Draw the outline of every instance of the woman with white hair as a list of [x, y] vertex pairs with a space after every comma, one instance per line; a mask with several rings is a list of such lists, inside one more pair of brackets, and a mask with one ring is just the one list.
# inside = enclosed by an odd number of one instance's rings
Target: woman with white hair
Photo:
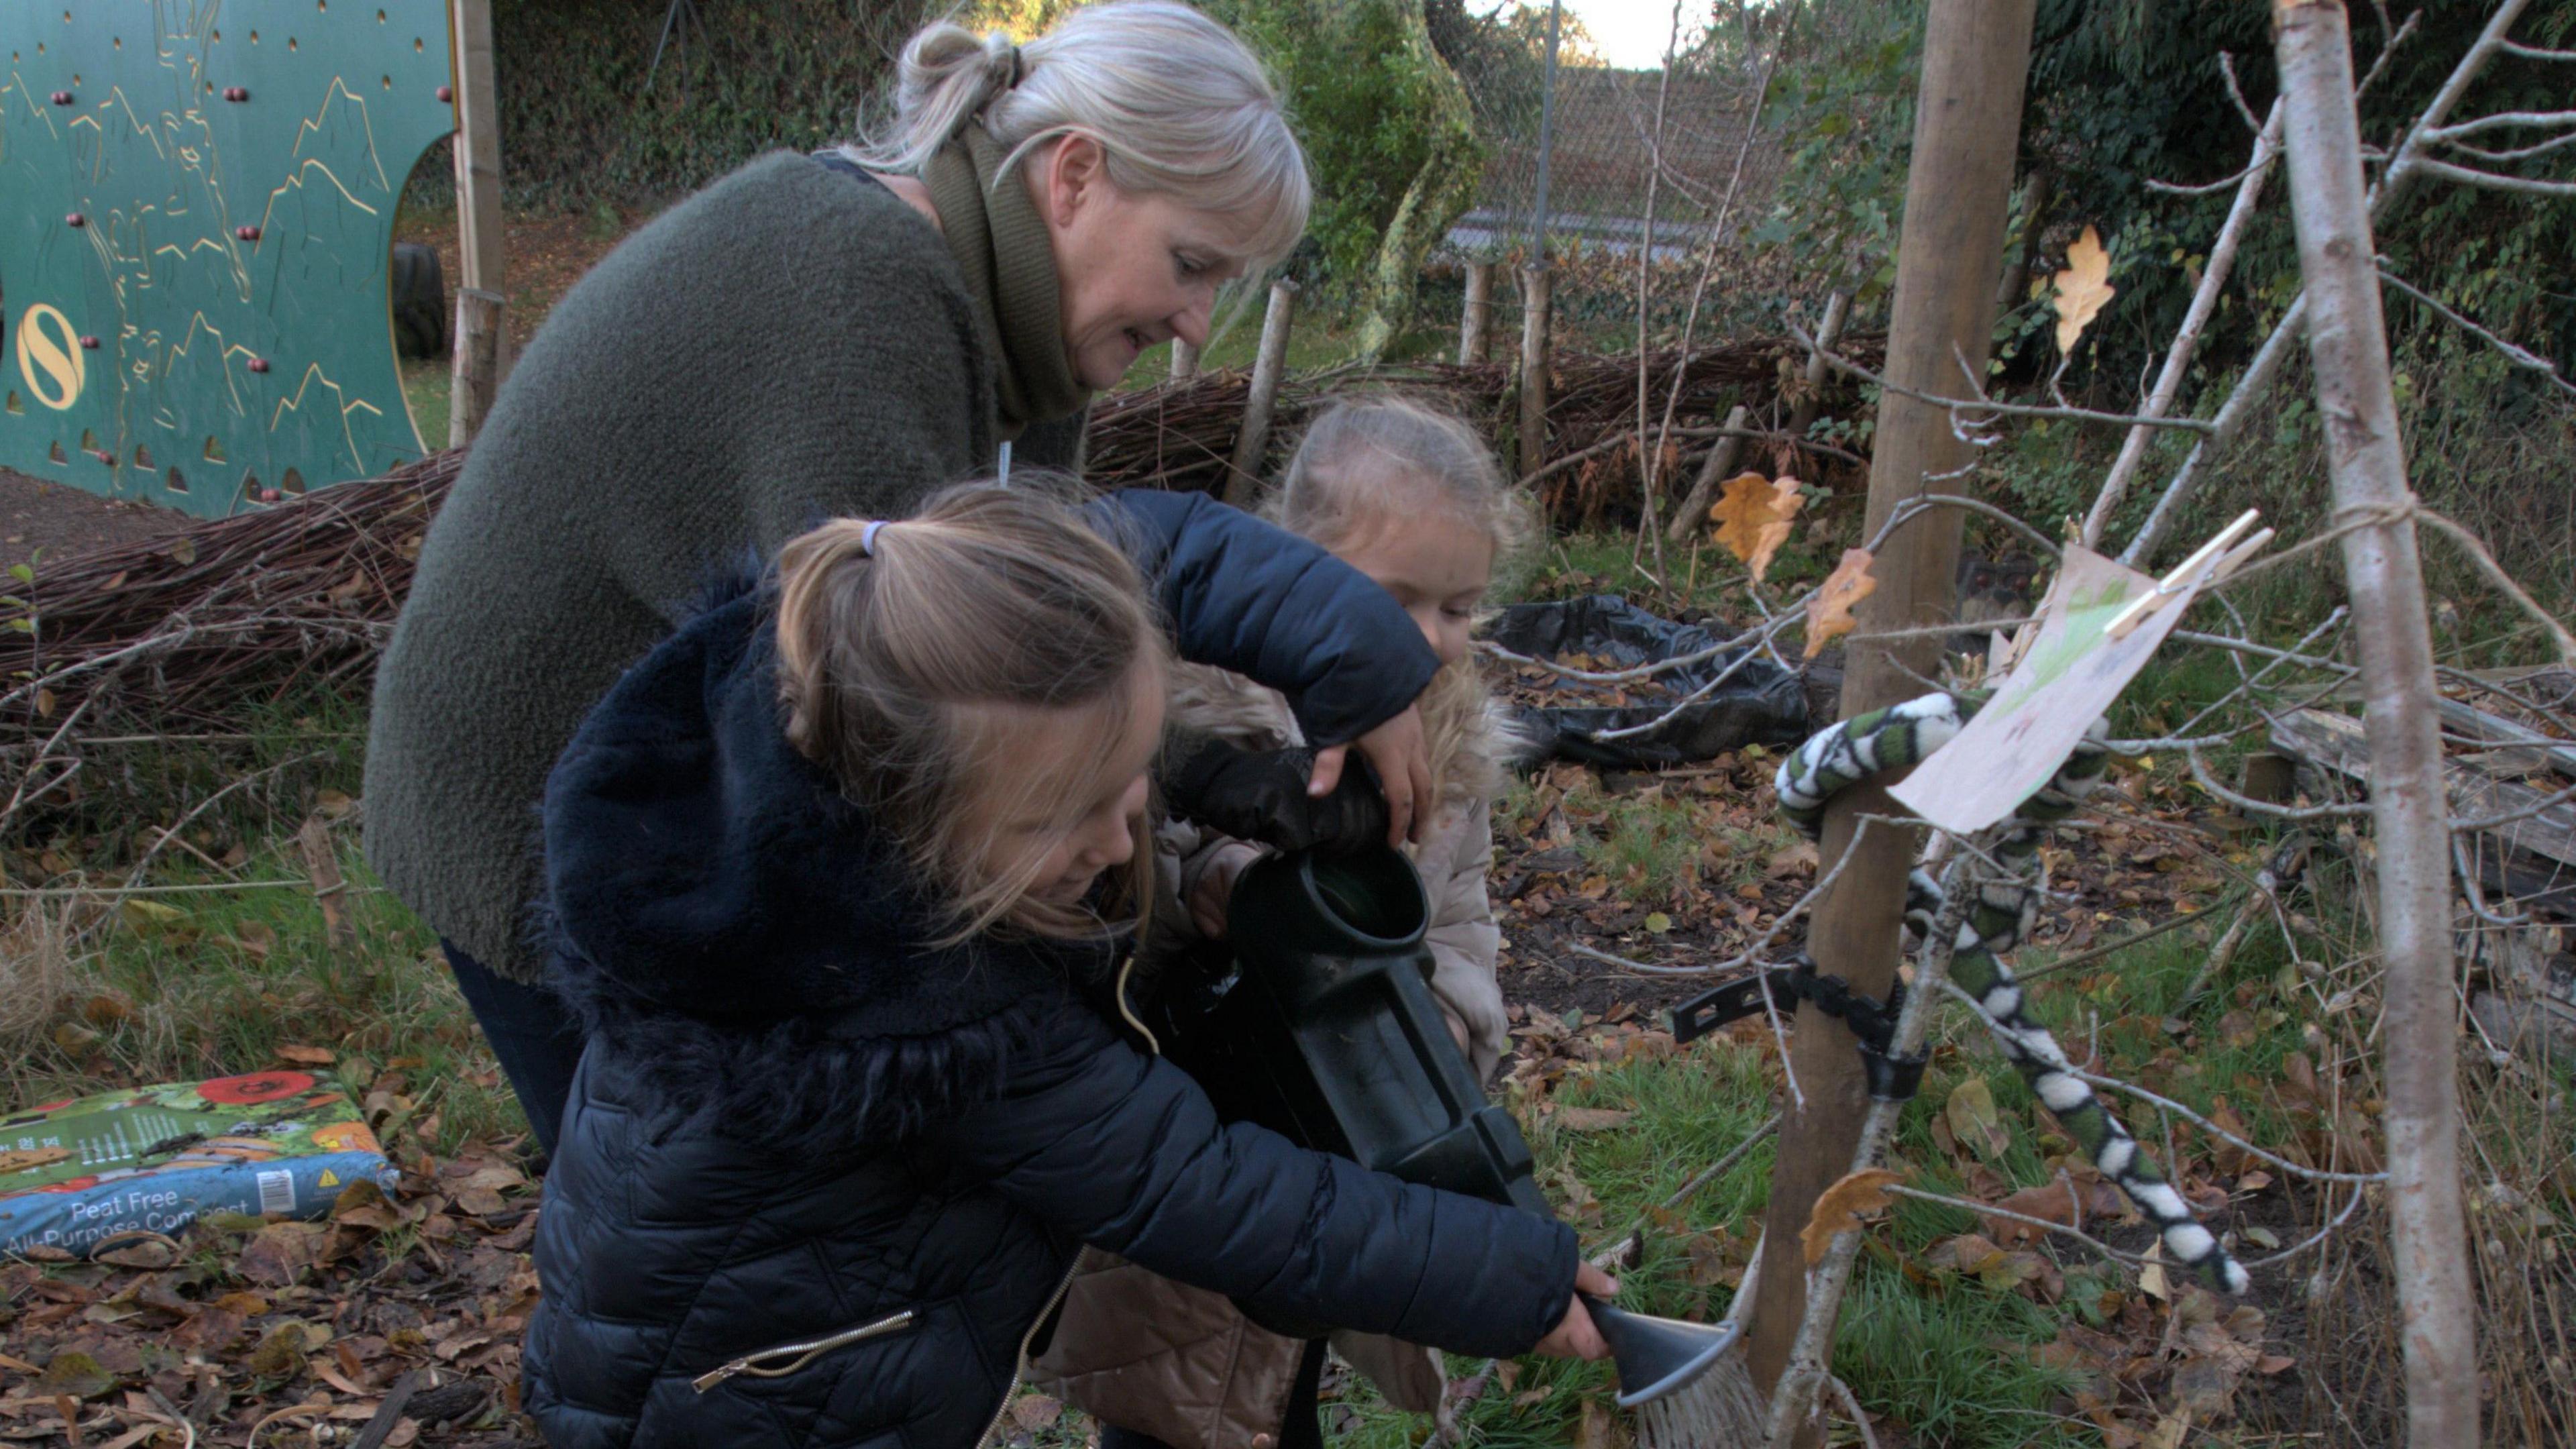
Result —
[[[892, 124], [860, 146], [757, 159], [654, 220], [599, 264], [554, 310], [511, 376], [423, 547], [413, 587], [377, 678], [365, 788], [368, 856], [387, 884], [429, 924], [546, 1151], [553, 1149], [582, 1028], [543, 983], [544, 953], [528, 917], [540, 882], [530, 835], [546, 775], [585, 712], [623, 671], [686, 617], [707, 578], [832, 516], [903, 517], [938, 486], [1007, 466], [1074, 467], [1086, 403], [1159, 342], [1202, 343], [1219, 286], [1276, 261], [1303, 231], [1311, 200], [1305, 162], [1260, 65], [1229, 31], [1172, 0], [1107, 0], [1023, 45], [939, 22], [916, 34], [902, 56]], [[1362, 740], [1401, 822], [1430, 781], [1418, 717], [1409, 711]]]

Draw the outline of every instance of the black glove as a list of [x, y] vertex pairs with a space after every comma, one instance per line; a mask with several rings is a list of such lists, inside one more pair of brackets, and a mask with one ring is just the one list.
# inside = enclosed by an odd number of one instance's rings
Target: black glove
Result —
[[1307, 748], [1258, 751], [1243, 749], [1211, 736], [1174, 741], [1160, 777], [1166, 804], [1172, 815], [1198, 822], [1235, 838], [1261, 842], [1285, 850], [1350, 851], [1384, 838], [1389, 828], [1388, 807], [1365, 761], [1352, 756], [1335, 791], [1319, 799], [1307, 793], [1317, 751]]

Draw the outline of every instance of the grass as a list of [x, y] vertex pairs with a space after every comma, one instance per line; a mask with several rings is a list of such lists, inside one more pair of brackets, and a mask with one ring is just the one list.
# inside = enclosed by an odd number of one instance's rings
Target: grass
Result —
[[[21, 1104], [123, 1086], [245, 1072], [277, 1062], [281, 1046], [323, 1047], [359, 1086], [373, 1082], [408, 1100], [395, 1111], [434, 1152], [525, 1128], [426, 927], [378, 884], [362, 858], [354, 809], [363, 721], [353, 705], [325, 698], [301, 713], [273, 711], [249, 721], [243, 741], [125, 747], [121, 791], [56, 817], [53, 835], [9, 864], [14, 879], [44, 878], [49, 895], [10, 899], [0, 978], [0, 1104]], [[294, 837], [305, 819], [321, 819], [344, 877], [348, 940], [334, 945]], [[136, 892], [121, 889], [150, 843], [229, 782], [249, 781], [195, 816], [144, 865]], [[236, 890], [183, 889], [231, 882], [287, 882]]]
[[1662, 902], [1671, 899], [1678, 887], [1691, 877], [1704, 846], [1690, 818], [1659, 800], [1619, 800], [1609, 802], [1604, 828], [1597, 834], [1587, 833], [1578, 839], [1577, 849], [1590, 869], [1607, 877], [1621, 898], [1633, 902]]
[[446, 448], [448, 441], [451, 412], [452, 372], [450, 360], [443, 358], [401, 359], [399, 365], [404, 396], [413, 423], [425, 449], [433, 452]]

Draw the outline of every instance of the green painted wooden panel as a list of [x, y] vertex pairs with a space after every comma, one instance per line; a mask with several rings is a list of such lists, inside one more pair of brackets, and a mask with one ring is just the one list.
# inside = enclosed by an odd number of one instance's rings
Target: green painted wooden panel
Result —
[[258, 506], [259, 498], [376, 474], [423, 453], [399, 386], [387, 280], [397, 197], [422, 152], [454, 129], [448, 0], [0, 0], [0, 387], [0, 465], [111, 496], [145, 499], [211, 518]]

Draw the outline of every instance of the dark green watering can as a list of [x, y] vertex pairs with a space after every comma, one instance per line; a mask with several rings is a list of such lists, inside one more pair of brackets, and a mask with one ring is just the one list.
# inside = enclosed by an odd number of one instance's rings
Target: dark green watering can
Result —
[[[1344, 854], [1297, 852], [1268, 856], [1245, 870], [1228, 905], [1233, 972], [1198, 988], [1173, 1021], [1170, 1055], [1198, 1078], [1227, 1117], [1257, 1121], [1297, 1140], [1406, 1180], [1553, 1216], [1533, 1178], [1534, 1158], [1511, 1115], [1486, 1100], [1429, 986], [1434, 961], [1425, 942], [1429, 907], [1418, 875], [1402, 854], [1381, 844]], [[1736, 1329], [1628, 1313], [1587, 1296], [1585, 1302], [1616, 1360], [1623, 1407], [1648, 1403], [1693, 1381], [1734, 1340]]]

